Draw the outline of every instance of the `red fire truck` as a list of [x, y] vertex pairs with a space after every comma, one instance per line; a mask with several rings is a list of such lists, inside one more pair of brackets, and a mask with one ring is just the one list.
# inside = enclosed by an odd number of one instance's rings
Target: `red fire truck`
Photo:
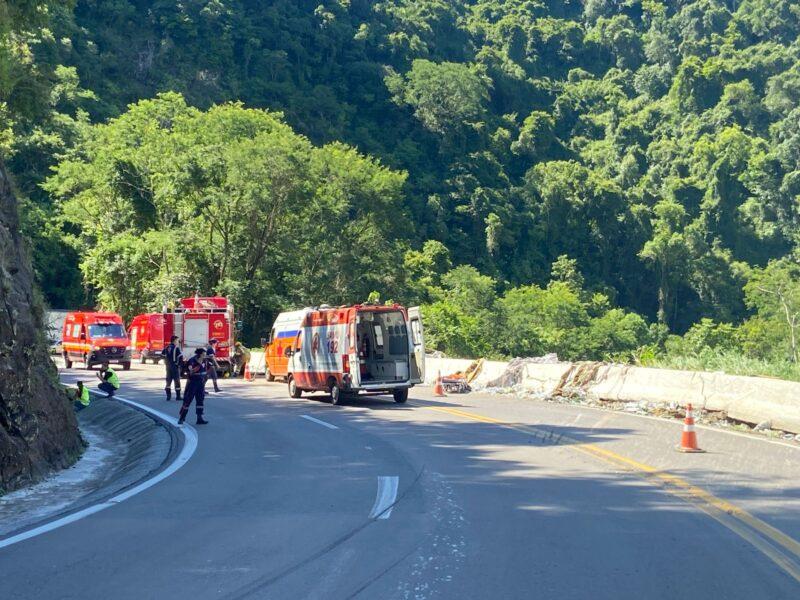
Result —
[[233, 305], [224, 297], [195, 297], [181, 299], [178, 308], [160, 313], [145, 314], [134, 317], [130, 327], [134, 355], [144, 363], [148, 357], [155, 363], [160, 359], [160, 352], [169, 342], [172, 335], [176, 335], [187, 359], [197, 347], [206, 347], [210, 339], [215, 338], [219, 341], [216, 353], [216, 357], [223, 372], [231, 372], [232, 368], [231, 360], [233, 347], [235, 326]]
[[133, 358], [139, 358], [143, 365], [148, 359], [152, 360], [153, 364], [157, 364], [161, 358], [161, 351], [169, 344], [173, 329], [174, 313], [149, 313], [135, 316], [129, 327], [128, 331], [131, 342]]

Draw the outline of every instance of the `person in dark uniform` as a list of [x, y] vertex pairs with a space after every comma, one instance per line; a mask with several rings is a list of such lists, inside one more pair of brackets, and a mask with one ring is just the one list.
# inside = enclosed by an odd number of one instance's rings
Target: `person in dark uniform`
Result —
[[203, 417], [204, 407], [204, 387], [207, 376], [206, 363], [206, 353], [204, 348], [197, 348], [193, 357], [187, 363], [188, 380], [185, 392], [182, 406], [180, 410], [178, 425], [183, 424], [192, 402], [194, 399], [196, 408], [196, 424], [201, 425], [209, 424]]
[[167, 402], [171, 400], [171, 385], [174, 385], [177, 401], [181, 403], [181, 392], [180, 373], [183, 360], [183, 355], [181, 349], [177, 343], [179, 336], [172, 336], [169, 345], [163, 349], [162, 354], [166, 369], [166, 385], [165, 389]]
[[221, 391], [218, 385], [217, 376], [217, 370], [219, 366], [215, 356], [218, 343], [217, 338], [211, 338], [205, 350], [207, 365], [207, 379], [209, 378], [212, 380], [215, 392], [219, 393]]

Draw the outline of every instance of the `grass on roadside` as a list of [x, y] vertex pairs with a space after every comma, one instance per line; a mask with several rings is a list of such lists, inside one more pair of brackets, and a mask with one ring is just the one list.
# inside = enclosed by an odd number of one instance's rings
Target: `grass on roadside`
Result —
[[688, 355], [660, 355], [647, 357], [641, 361], [642, 366], [684, 370], [705, 371], [720, 371], [730, 375], [762, 376], [794, 381], [800, 381], [800, 365], [787, 361], [767, 360], [747, 357], [736, 351], [715, 351], [707, 350], [698, 354]]

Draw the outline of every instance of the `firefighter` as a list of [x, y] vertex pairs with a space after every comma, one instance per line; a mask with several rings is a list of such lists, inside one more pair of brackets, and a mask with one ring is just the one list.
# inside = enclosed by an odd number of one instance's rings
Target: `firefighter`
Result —
[[77, 388], [74, 393], [74, 400], [73, 405], [76, 412], [78, 412], [89, 406], [90, 400], [89, 389], [85, 387], [82, 381], [77, 381]]
[[106, 392], [108, 398], [113, 397], [115, 393], [120, 387], [120, 382], [118, 376], [114, 370], [110, 368], [108, 363], [103, 363], [97, 375], [100, 382], [97, 387], [102, 391]]
[[219, 393], [221, 391], [218, 385], [217, 376], [217, 370], [219, 366], [215, 356], [218, 343], [217, 338], [211, 338], [205, 350], [205, 352], [207, 363], [207, 372], [208, 374], [206, 379], [210, 377], [212, 380], [215, 392]]
[[205, 348], [201, 348], [196, 349], [193, 357], [187, 362], [186, 366], [188, 373], [188, 380], [183, 400], [182, 406], [180, 410], [178, 424], [183, 424], [193, 399], [195, 401], [196, 413], [196, 425], [204, 425], [209, 423], [203, 418], [204, 404], [204, 388], [207, 377], [207, 361]]
[[251, 357], [251, 354], [249, 349], [243, 346], [242, 342], [236, 341], [234, 347], [234, 358], [238, 376], [244, 377], [246, 369]]
[[181, 367], [184, 359], [181, 349], [178, 344], [178, 336], [172, 335], [169, 344], [161, 353], [164, 359], [166, 370], [166, 385], [165, 389], [167, 402], [171, 400], [171, 390], [170, 386], [174, 383], [177, 402], [181, 402], [181, 388], [180, 377]]

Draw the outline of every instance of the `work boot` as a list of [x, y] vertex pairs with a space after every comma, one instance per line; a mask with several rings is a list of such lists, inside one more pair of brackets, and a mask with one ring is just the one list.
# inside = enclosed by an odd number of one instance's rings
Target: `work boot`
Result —
[[202, 415], [198, 415], [197, 417], [196, 424], [199, 425], [204, 425], [209, 423], [208, 421], [204, 419]]
[[170, 401], [171, 399], [171, 391], [170, 389], [166, 389], [166, 401]]
[[183, 409], [183, 407], [180, 411], [179, 416], [178, 425], [181, 425], [185, 422], [185, 418], [188, 412], [188, 409]]

